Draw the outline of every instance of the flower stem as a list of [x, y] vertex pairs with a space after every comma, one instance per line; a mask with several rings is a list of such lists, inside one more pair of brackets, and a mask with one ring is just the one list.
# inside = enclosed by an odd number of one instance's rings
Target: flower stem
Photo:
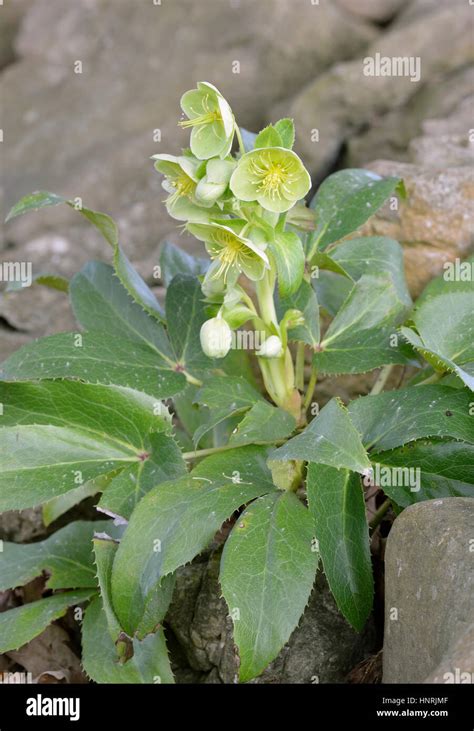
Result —
[[305, 353], [305, 343], [299, 342], [297, 347], [296, 360], [296, 379], [295, 377], [296, 387], [302, 392], [304, 388], [304, 375]]
[[391, 499], [386, 499], [378, 509], [369, 524], [369, 528], [373, 530], [379, 525], [388, 511], [391, 505]]
[[380, 393], [384, 388], [393, 369], [393, 365], [387, 365], [382, 368], [370, 392], [370, 395], [375, 395]]
[[312, 400], [317, 380], [317, 369], [313, 366], [304, 401], [304, 412], [306, 412], [310, 405]]
[[236, 125], [235, 124], [235, 129], [241, 155], [244, 155], [246, 152], [245, 147], [241, 133], [240, 128]]

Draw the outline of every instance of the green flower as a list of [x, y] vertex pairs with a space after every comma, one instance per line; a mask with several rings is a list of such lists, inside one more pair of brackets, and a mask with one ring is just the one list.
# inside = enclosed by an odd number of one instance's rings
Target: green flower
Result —
[[265, 209], [269, 211], [279, 213], [288, 211], [295, 203], [306, 195], [311, 186], [311, 180], [308, 172], [299, 158], [293, 151], [278, 147], [255, 149], [242, 156], [230, 180], [230, 187], [235, 196], [242, 201], [256, 201]]
[[[210, 214], [207, 210], [200, 208], [195, 196], [198, 183], [197, 170], [201, 162], [190, 155], [176, 156], [165, 154], [153, 155], [152, 159], [156, 160], [155, 165], [156, 170], [165, 176], [162, 186], [170, 194], [165, 202], [169, 215], [177, 220], [186, 221], [204, 222], [209, 220]], [[210, 206], [213, 202], [206, 204], [200, 204]]]
[[186, 229], [197, 238], [205, 243], [208, 252], [213, 262], [208, 274], [213, 280], [222, 278], [227, 282], [234, 282], [242, 271], [250, 279], [256, 281], [263, 277], [265, 269], [269, 267], [269, 262], [264, 250], [249, 239], [239, 234], [247, 223], [242, 220], [234, 219], [225, 221], [225, 225], [216, 223], [200, 224], [189, 223]]
[[192, 127], [190, 142], [191, 151], [198, 158], [202, 160], [217, 156], [224, 159], [230, 152], [234, 137], [235, 123], [232, 111], [228, 103], [220, 93], [213, 85], [206, 82], [198, 82], [197, 89], [186, 92], [181, 99], [181, 106], [188, 119], [178, 123], [184, 128]]

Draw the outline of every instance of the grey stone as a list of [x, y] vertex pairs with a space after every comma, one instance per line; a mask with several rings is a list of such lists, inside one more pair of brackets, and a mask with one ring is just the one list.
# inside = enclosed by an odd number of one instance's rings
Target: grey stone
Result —
[[[358, 60], [338, 64], [317, 78], [295, 97], [289, 109], [285, 101], [286, 114], [294, 117], [297, 129], [297, 149], [317, 179], [322, 179], [335, 163], [345, 142], [351, 137], [391, 110], [400, 108], [419, 92], [421, 84], [437, 81], [474, 61], [474, 45], [472, 41], [472, 28], [473, 18], [470, 7], [462, 0], [453, 0], [448, 7], [438, 5], [438, 9], [430, 13], [428, 18], [416, 17], [409, 23], [399, 28], [391, 29], [372, 44]], [[364, 76], [364, 58], [377, 55], [390, 57], [419, 57], [421, 61], [421, 78], [419, 83], [415, 83], [407, 76]], [[270, 119], [277, 117], [283, 110], [283, 105], [277, 105], [269, 114]]]
[[411, 683], [422, 682], [429, 677], [437, 677], [454, 663], [463, 661], [462, 637], [470, 638], [471, 647], [467, 666], [472, 670], [472, 642], [474, 615], [474, 552], [471, 547], [474, 536], [474, 498], [445, 498], [418, 503], [404, 510], [396, 520], [387, 540], [385, 559], [385, 598], [384, 683]]
[[458, 684], [474, 684], [474, 622], [463, 635], [462, 634], [448, 651], [439, 665], [428, 677], [424, 682], [429, 683]]
[[[368, 623], [366, 630], [360, 635], [353, 630], [338, 611], [323, 575], [320, 572], [307, 607], [298, 626], [279, 655], [254, 683], [314, 683], [343, 682], [349, 671], [372, 651], [374, 640], [373, 622]], [[225, 601], [220, 595], [218, 580], [220, 553], [215, 551], [208, 561], [206, 557], [179, 570], [175, 593], [167, 618], [167, 622], [185, 653], [189, 666], [202, 673], [201, 682], [210, 683], [235, 683], [238, 675], [238, 660], [232, 637], [232, 624]]]
[[[352, 136], [348, 141], [342, 167], [362, 167], [374, 159], [374, 149], [380, 159], [414, 162], [432, 167], [454, 167], [464, 164], [472, 164], [468, 135], [471, 125], [469, 120], [472, 115], [472, 91], [474, 87], [474, 66], [464, 67], [424, 85], [402, 106], [372, 118], [368, 129]], [[438, 139], [431, 139], [434, 135], [433, 124], [438, 126]], [[456, 136], [456, 141], [447, 140], [448, 135]], [[424, 144], [427, 137], [430, 145]]]
[[338, 4], [353, 13], [369, 20], [377, 22], [387, 22], [409, 4], [412, 0], [337, 0]]
[[15, 42], [20, 23], [27, 9], [29, 4], [28, 0], [4, 0], [0, 9], [0, 70], [14, 61], [16, 57], [15, 50]]

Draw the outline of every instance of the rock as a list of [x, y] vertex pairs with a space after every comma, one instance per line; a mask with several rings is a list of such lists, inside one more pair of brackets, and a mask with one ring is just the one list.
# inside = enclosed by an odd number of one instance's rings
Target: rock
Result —
[[[423, 85], [437, 81], [466, 65], [474, 59], [474, 46], [472, 42], [472, 12], [463, 0], [453, 0], [449, 8], [439, 7], [426, 18], [422, 16], [399, 28], [391, 29], [368, 48], [359, 60], [338, 64], [323, 74], [297, 94], [289, 108], [287, 103], [278, 105], [269, 112], [269, 119], [273, 119], [282, 113], [284, 105], [286, 115], [294, 117], [297, 130], [297, 150], [304, 158], [311, 172], [320, 180], [328, 174], [341, 152], [342, 147], [349, 138], [392, 110], [400, 108], [419, 92], [421, 84], [413, 82], [409, 76], [364, 76], [364, 58], [375, 58], [376, 53], [391, 58], [421, 58], [420, 80]], [[448, 26], [451, 33], [445, 33]]]
[[1, 5], [0, 10], [0, 16], [1, 20], [0, 29], [0, 70], [14, 61], [16, 56], [14, 47], [17, 34], [22, 18], [26, 12], [28, 5], [28, 0], [4, 0]]
[[384, 23], [388, 21], [407, 5], [412, 0], [337, 0], [338, 4], [353, 13], [369, 20]]
[[[471, 153], [468, 145], [468, 133], [471, 127], [468, 115], [472, 116], [471, 110], [473, 102], [472, 91], [474, 87], [474, 66], [456, 70], [440, 79], [435, 79], [423, 86], [402, 106], [372, 118], [368, 129], [350, 138], [342, 161], [342, 167], [362, 167], [374, 158], [374, 149], [380, 159], [414, 162], [434, 167], [449, 167], [472, 163]], [[438, 140], [431, 139], [433, 124], [438, 126]], [[450, 141], [445, 135], [456, 135], [457, 141]], [[427, 146], [423, 141], [428, 134], [429, 138]], [[413, 138], [421, 138], [420, 142]], [[444, 140], [439, 139], [444, 134]]]
[[[296, 13], [287, 0], [234, 0], [230, 3], [214, 0], [198, 3], [193, 0], [143, 4], [119, 3], [114, 0], [88, 0], [82, 3], [65, 3], [61, 0], [35, 0], [23, 23], [16, 47], [22, 60], [10, 66], [2, 76], [2, 95], [5, 101], [4, 138], [6, 208], [32, 189], [49, 189], [72, 197], [81, 196], [85, 204], [117, 217], [124, 247], [132, 260], [142, 258], [176, 227], [161, 203], [165, 193], [148, 157], [157, 152], [176, 152], [187, 143], [187, 133], [178, 129], [180, 95], [202, 78], [215, 83], [230, 100], [241, 125], [258, 129], [265, 121], [265, 109], [302, 86], [335, 61], [356, 55], [379, 33], [367, 23], [328, 2], [316, 7], [307, 2]], [[9, 243], [16, 245], [53, 233], [67, 239], [79, 252], [82, 262], [92, 253], [107, 251], [92, 230], [69, 210], [61, 208], [11, 222], [6, 231]], [[92, 33], [92, 28], [107, 28], [107, 34]], [[154, 141], [158, 129], [162, 140]]]
[[[406, 508], [396, 520], [387, 540], [385, 559], [385, 599], [384, 683], [417, 683], [433, 677], [438, 677], [446, 668], [466, 660], [468, 670], [472, 672], [474, 605], [474, 552], [472, 544], [474, 533], [474, 498], [445, 498], [422, 502]], [[463, 637], [471, 643], [467, 656], [461, 641]]]
[[411, 141], [410, 146], [410, 154], [413, 161], [417, 164], [440, 169], [465, 165], [472, 166], [474, 162], [474, 135], [470, 126], [472, 119], [472, 110], [474, 106], [474, 94], [463, 100], [457, 108], [448, 116], [442, 119], [427, 119], [422, 125], [423, 135]]
[[[251, 682], [258, 683], [312, 683], [343, 682], [349, 671], [373, 649], [374, 636], [372, 623], [360, 636], [349, 626], [337, 609], [324, 577], [320, 572], [305, 613], [284, 649], [259, 678]], [[201, 683], [236, 683], [238, 671], [238, 662], [232, 638], [232, 624], [225, 602], [220, 596], [218, 581], [220, 555], [217, 551], [207, 560], [195, 562], [179, 570], [176, 589], [167, 618], [167, 622], [185, 653], [191, 669], [202, 671]]]
[[424, 682], [428, 683], [447, 683], [452, 684], [456, 683], [469, 684], [474, 684], [474, 622], [463, 635], [462, 634], [449, 650], [439, 665]]
[[42, 519], [42, 513], [41, 506], [37, 508], [31, 508], [20, 511], [9, 511], [0, 513], [0, 539], [20, 543], [25, 543], [45, 537], [47, 532]]
[[370, 219], [359, 232], [366, 236], [388, 236], [397, 240], [403, 245], [407, 280], [412, 295], [417, 296], [431, 278], [441, 273], [445, 262], [466, 257], [472, 249], [474, 241], [474, 213], [472, 206], [474, 191], [474, 169], [466, 167], [449, 168], [441, 172], [409, 164], [384, 161], [376, 161], [367, 167], [383, 176], [395, 175], [403, 178], [407, 191], [407, 199], [400, 204], [398, 212], [386, 205]]

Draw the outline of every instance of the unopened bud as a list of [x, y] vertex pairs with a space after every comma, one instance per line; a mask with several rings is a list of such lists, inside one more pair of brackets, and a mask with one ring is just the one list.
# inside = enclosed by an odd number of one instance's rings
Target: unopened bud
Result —
[[266, 339], [259, 350], [257, 352], [258, 357], [270, 358], [277, 358], [282, 356], [283, 352], [283, 348], [281, 340], [278, 336], [272, 335]]
[[214, 317], [203, 323], [200, 332], [200, 341], [203, 352], [210, 358], [224, 358], [228, 353], [231, 347], [232, 341], [232, 330], [224, 319], [218, 317]]

